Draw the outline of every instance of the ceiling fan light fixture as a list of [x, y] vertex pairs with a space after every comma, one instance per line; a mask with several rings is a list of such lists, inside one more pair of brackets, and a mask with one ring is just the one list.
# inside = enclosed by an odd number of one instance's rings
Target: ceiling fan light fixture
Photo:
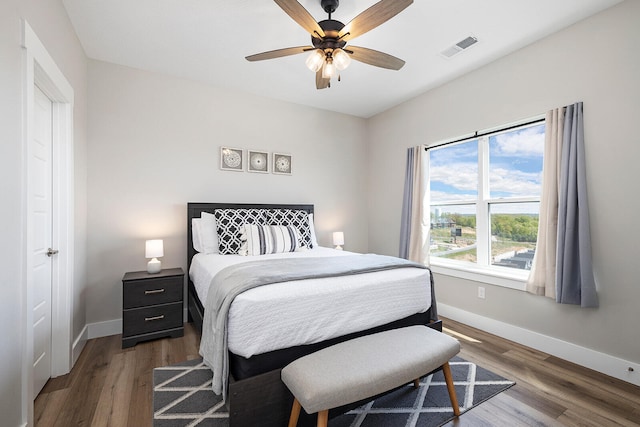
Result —
[[332, 56], [334, 64], [337, 70], [341, 71], [347, 68], [351, 64], [351, 59], [349, 55], [343, 50], [339, 48], [333, 50]]
[[320, 49], [316, 49], [308, 56], [305, 62], [306, 66], [312, 71], [317, 73], [324, 64], [325, 56], [324, 52]]
[[330, 58], [327, 58], [322, 71], [322, 77], [325, 79], [329, 79], [333, 78], [336, 74], [336, 68], [334, 64], [332, 58], [328, 57]]

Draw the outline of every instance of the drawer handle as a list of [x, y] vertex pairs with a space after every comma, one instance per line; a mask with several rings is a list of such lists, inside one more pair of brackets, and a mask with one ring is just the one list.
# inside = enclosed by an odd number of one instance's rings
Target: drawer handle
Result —
[[158, 320], [162, 320], [164, 317], [164, 315], [158, 315], [160, 316], [149, 317], [145, 317], [145, 322]]
[[166, 291], [165, 290], [163, 287], [162, 289], [150, 290], [145, 290], [145, 295], [156, 294], [162, 293]]

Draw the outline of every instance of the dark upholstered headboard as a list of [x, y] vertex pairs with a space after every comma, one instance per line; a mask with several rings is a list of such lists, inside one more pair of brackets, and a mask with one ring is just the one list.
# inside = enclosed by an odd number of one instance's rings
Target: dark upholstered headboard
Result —
[[187, 269], [189, 270], [192, 258], [197, 253], [193, 247], [192, 234], [192, 218], [200, 218], [202, 212], [207, 212], [213, 214], [215, 209], [282, 209], [303, 210], [309, 213], [314, 213], [314, 205], [306, 204], [256, 204], [234, 203], [187, 203]]

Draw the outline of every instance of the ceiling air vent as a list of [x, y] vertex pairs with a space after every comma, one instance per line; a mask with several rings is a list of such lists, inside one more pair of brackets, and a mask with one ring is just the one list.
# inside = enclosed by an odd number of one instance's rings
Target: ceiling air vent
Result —
[[447, 48], [441, 52], [441, 56], [442, 55], [447, 58], [450, 58], [468, 48], [474, 44], [478, 41], [476, 37], [470, 36], [452, 46]]

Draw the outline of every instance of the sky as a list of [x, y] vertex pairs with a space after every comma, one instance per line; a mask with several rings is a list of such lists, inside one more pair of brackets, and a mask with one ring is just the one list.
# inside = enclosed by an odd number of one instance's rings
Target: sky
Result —
[[[489, 137], [489, 176], [490, 198], [539, 196], [541, 187], [543, 151], [544, 147], [544, 123], [533, 126], [505, 132]], [[430, 159], [431, 203], [442, 201], [472, 201], [478, 197], [478, 140], [472, 140], [467, 142], [429, 150]]]

